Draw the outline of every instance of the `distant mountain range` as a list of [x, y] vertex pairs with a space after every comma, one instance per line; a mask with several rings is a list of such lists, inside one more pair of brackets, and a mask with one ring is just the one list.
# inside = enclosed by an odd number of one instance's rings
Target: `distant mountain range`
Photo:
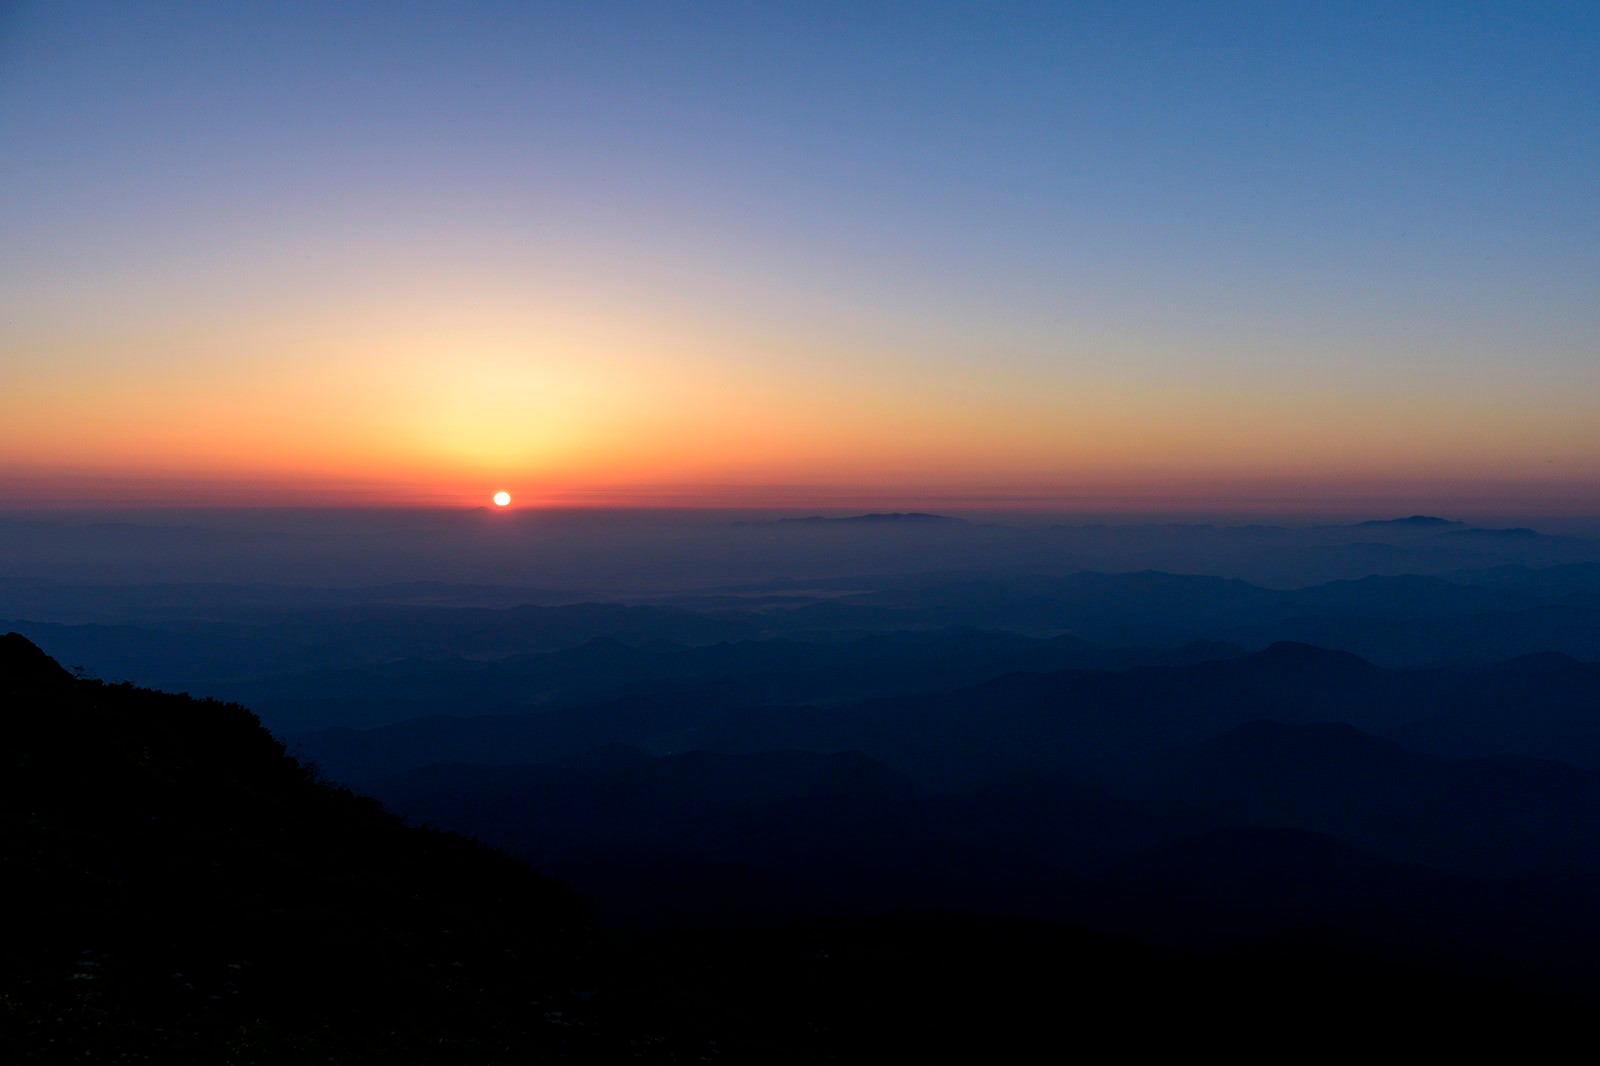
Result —
[[[1600, 538], [1476, 525], [1428, 515], [1347, 524], [1047, 523], [1018, 516], [959, 517], [921, 512], [876, 511], [840, 516], [742, 517], [733, 513], [524, 511], [513, 514], [465, 512], [205, 512], [96, 522], [91, 517], [0, 515], [0, 614], [42, 621], [140, 622], [173, 617], [178, 602], [205, 612], [294, 601], [261, 592], [264, 586], [298, 586], [300, 603], [425, 603], [465, 607], [696, 595], [784, 580], [811, 586], [840, 579], [875, 586], [890, 578], [936, 573], [1015, 577], [1080, 570], [1115, 572], [1150, 570], [1239, 578], [1278, 589], [1378, 574], [1441, 574], [1513, 564], [1537, 567], [1600, 561]], [[121, 589], [151, 580], [157, 574], [171, 596], [128, 597]], [[494, 588], [522, 590], [510, 603]], [[72, 593], [96, 585], [105, 595]], [[229, 594], [226, 584], [255, 591]], [[11, 596], [26, 610], [5, 607]]]
[[774, 524], [785, 525], [823, 525], [840, 524], [854, 526], [890, 526], [965, 525], [965, 520], [949, 516], [918, 512], [889, 512], [837, 517], [813, 516], [777, 519]]
[[[435, 761], [512, 763], [566, 758], [608, 743], [624, 743], [655, 754], [698, 748], [745, 752], [767, 750], [862, 751], [929, 782], [980, 780], [988, 774], [1043, 770], [1115, 776], [1155, 744], [1186, 744], [1261, 719], [1298, 723], [1343, 722], [1421, 750], [1455, 758], [1509, 754], [1558, 759], [1600, 770], [1600, 727], [1590, 710], [1600, 702], [1600, 666], [1556, 654], [1529, 656], [1488, 667], [1395, 670], [1378, 668], [1353, 655], [1282, 642], [1249, 656], [1199, 645], [1189, 661], [1011, 674], [971, 686], [820, 705], [773, 706], [707, 686], [667, 686], [618, 700], [509, 715], [440, 714], [370, 730], [337, 729], [295, 734], [295, 743], [333, 774], [360, 781]], [[961, 637], [953, 635], [933, 646], [948, 654]]]
[[[956, 908], [1085, 926], [1185, 950], [1331, 932], [1352, 950], [1415, 963], [1446, 958], [1461, 972], [1585, 971], [1600, 934], [1591, 905], [1600, 886], [1600, 767], [1502, 753], [1493, 722], [1518, 724], [1517, 744], [1596, 754], [1591, 710], [1600, 691], [1600, 667], [1547, 656], [1476, 671], [1385, 671], [1346, 654], [1285, 643], [1254, 655], [1191, 665], [1012, 676], [972, 688], [824, 708], [759, 709], [644, 701], [515, 719], [432, 720], [389, 731], [365, 751], [391, 760], [408, 748], [459, 760], [474, 744], [497, 764], [424, 764], [368, 784], [393, 807], [508, 848], [583, 889], [611, 920], [648, 927], [685, 922], [758, 926], [818, 913], [870, 913], [900, 907]], [[1481, 746], [1487, 753], [1469, 758], [1424, 754], [1349, 723], [1455, 748]], [[644, 881], [662, 888], [646, 902], [635, 891]], [[603, 735], [630, 746], [590, 745]]]
[[1357, 528], [1368, 529], [1393, 529], [1397, 528], [1435, 530], [1453, 527], [1457, 528], [1464, 527], [1466, 523], [1434, 516], [1413, 515], [1405, 518], [1363, 521], [1355, 524]]
[[[1398, 1027], [1414, 1045], [1529, 1057], [1528, 1040], [1591, 1028], [1600, 923], [1600, 550], [1595, 541], [1418, 516], [1350, 525], [1025, 527], [905, 512], [766, 522], [425, 514], [350, 519], [375, 563], [316, 555], [321, 519], [297, 516], [285, 529], [86, 524], [0, 519], [1, 630], [0, 707], [0, 865], [19, 926], [0, 958], [0, 1054], [8, 1062], [141, 1056], [148, 1061], [486, 1062], [490, 1060], [784, 1062], [1021, 1059], [1069, 1027], [1090, 1043], [1146, 1030], [1163, 1057], [1205, 1040], [1280, 1054], [1307, 1032], [1339, 1032], [1366, 1049]], [[183, 574], [190, 558], [228, 580], [148, 584], [47, 580], [36, 569], [120, 560], [146, 573]], [[286, 559], [349, 580], [342, 588], [249, 582]], [[495, 579], [413, 565], [463, 551]], [[361, 787], [408, 820], [477, 837], [410, 828], [331, 780]], [[349, 574], [386, 572], [391, 552], [406, 580], [362, 584]], [[162, 695], [123, 680], [231, 701]]]
[[1233, 656], [1283, 640], [1345, 650], [1387, 667], [1463, 667], [1549, 651], [1600, 662], [1600, 562], [1546, 568], [1498, 567], [1433, 576], [1371, 576], [1296, 589], [1275, 589], [1233, 579], [1160, 572], [909, 576], [841, 587], [770, 584], [760, 591], [674, 598], [658, 603], [583, 603], [484, 609], [381, 602], [269, 607], [250, 589], [251, 606], [202, 618], [103, 625], [14, 620], [2, 622], [93, 675], [246, 701], [276, 730], [297, 732], [332, 725], [368, 727], [431, 715], [524, 713], [676, 691], [725, 704], [830, 703], [978, 683], [1005, 673], [1170, 664]]
[[[579, 1062], [883, 1062], [900, 1054], [1020, 1057], [1060, 1030], [1062, 1004], [1072, 1004], [1076, 1037], [1098, 1046], [1156, 1017], [1171, 1022], [1140, 1043], [1168, 1055], [1225, 1036], [1242, 1055], [1274, 1053], [1295, 1033], [1330, 1031], [1330, 1046], [1421, 1041], [1444, 1050], [1553, 1053], [1591, 1025], [1592, 962], [1600, 942], [1593, 859], [1599, 774], [1515, 757], [1466, 760], [1421, 754], [1318, 717], [1340, 708], [1379, 718], [1374, 694], [1466, 693], [1464, 677], [1387, 672], [1347, 655], [1298, 646], [1192, 665], [1016, 676], [944, 695], [876, 701], [822, 713], [716, 718], [703, 733], [872, 736], [897, 718], [911, 725], [880, 752], [786, 749], [649, 751], [606, 743], [545, 762], [503, 766], [427, 765], [375, 785], [414, 819], [463, 828], [544, 864], [587, 893], [601, 916], [636, 932], [602, 934], [552, 880], [464, 838], [404, 826], [365, 798], [318, 782], [240, 707], [76, 678], [15, 633], [0, 639], [0, 690], [9, 737], [0, 750], [0, 857], [17, 926], [0, 961], [1, 1049], [15, 1062], [99, 1059], [484, 1063], [520, 1056]], [[1053, 736], [1121, 720], [1121, 734], [1147, 738], [1117, 794], [1077, 779]], [[1598, 668], [1544, 657], [1484, 672], [1477, 690], [1520, 678], [1527, 706], [1553, 707], [1552, 678], [1586, 702]], [[994, 772], [953, 789], [924, 773], [940, 743], [954, 764], [976, 760]], [[1236, 1029], [1240, 1002], [1267, 1012], [1260, 1026]], [[1294, 721], [1234, 721], [1263, 705]], [[968, 717], [991, 738], [987, 751], [969, 748]], [[654, 709], [635, 724], [660, 728]]]

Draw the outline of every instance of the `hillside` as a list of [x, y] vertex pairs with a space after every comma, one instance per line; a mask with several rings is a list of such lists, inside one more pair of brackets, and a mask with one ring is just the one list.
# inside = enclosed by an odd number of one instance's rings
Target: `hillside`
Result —
[[450, 834], [405, 826], [371, 800], [319, 783], [241, 707], [74, 678], [26, 640], [13, 634], [0, 638], [0, 694], [8, 741], [0, 750], [0, 870], [16, 921], [4, 946], [0, 1054], [6, 1061], [255, 1062], [312, 1061], [399, 1063], [496, 1061], [509, 1047], [534, 1056], [559, 1049], [601, 1062], [611, 1057], [596, 1027], [569, 1024], [596, 959], [594, 936], [576, 899], [551, 880], [487, 848]]

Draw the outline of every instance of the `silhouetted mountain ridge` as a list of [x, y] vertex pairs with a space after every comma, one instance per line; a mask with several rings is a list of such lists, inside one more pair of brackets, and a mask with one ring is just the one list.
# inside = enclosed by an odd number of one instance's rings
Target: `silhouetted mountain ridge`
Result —
[[584, 1061], [613, 1061], [631, 1037], [627, 1022], [597, 1027], [582, 1019], [582, 989], [594, 980], [593, 933], [572, 895], [520, 863], [457, 836], [405, 826], [371, 800], [318, 782], [239, 706], [72, 678], [23, 638], [0, 636], [0, 691], [5, 694], [6, 743], [0, 746], [0, 863], [11, 913], [21, 917], [0, 960], [7, 1061], [110, 1059], [172, 1062], [332, 1060], [355, 1063], [489, 1062], [510, 1047], [535, 1056], [566, 1051]]
[[0, 682], [10, 693], [18, 695], [69, 683], [74, 680], [72, 675], [30, 641], [18, 633], [9, 632], [0, 636]]
[[1535, 657], [1494, 667], [1427, 670], [1385, 670], [1348, 653], [1286, 642], [1246, 655], [1213, 659], [1204, 645], [1176, 664], [1013, 673], [973, 685], [833, 703], [791, 706], [751, 702], [745, 692], [690, 686], [606, 702], [496, 717], [435, 716], [371, 730], [334, 730], [297, 734], [294, 740], [309, 757], [343, 780], [366, 780], [434, 762], [550, 762], [610, 743], [630, 744], [653, 755], [697, 749], [742, 753], [778, 750], [862, 752], [929, 785], [971, 784], [1019, 772], [1068, 773], [1113, 780], [1162, 746], [1198, 742], [1258, 718], [1297, 723], [1344, 722], [1422, 751], [1451, 757], [1513, 754], [1565, 760], [1600, 771], [1600, 727], [1589, 710], [1600, 700], [1600, 665], [1558, 657]]
[[1355, 528], [1418, 529], [1434, 529], [1465, 526], [1464, 522], [1426, 515], [1413, 515], [1406, 518], [1370, 520], [1356, 523]]
[[965, 525], [965, 520], [950, 516], [921, 512], [882, 512], [840, 517], [813, 516], [778, 519], [776, 525], [877, 525], [896, 526], [911, 525], [922, 526], [940, 524]]

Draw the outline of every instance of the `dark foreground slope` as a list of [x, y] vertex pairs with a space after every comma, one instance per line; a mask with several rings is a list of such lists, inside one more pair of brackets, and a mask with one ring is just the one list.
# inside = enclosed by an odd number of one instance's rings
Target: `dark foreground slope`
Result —
[[6, 1061], [497, 1062], [509, 1051], [610, 1058], [595, 1033], [559, 1023], [575, 1008], [594, 957], [592, 938], [576, 901], [562, 887], [498, 853], [454, 835], [406, 827], [370, 800], [315, 782], [242, 707], [75, 679], [15, 634], [0, 638], [0, 699], [6, 736], [0, 751], [0, 878], [7, 888], [9, 928], [1, 949], [0, 1058]]
[[[931, 1060], [1012, 1061], [1114, 1051], [1120, 1057], [1217, 1049], [1243, 1061], [1317, 1060], [1336, 1046], [1439, 1052], [1469, 1046], [1526, 1054], [1592, 1023], [1579, 998], [1551, 997], [1482, 972], [1360, 948], [1298, 920], [1201, 950], [1035, 921], [934, 912], [856, 915], [739, 932], [683, 931], [627, 940], [597, 933], [565, 890], [524, 866], [462, 838], [403, 826], [367, 799], [316, 782], [240, 707], [75, 679], [23, 639], [0, 637], [0, 705], [7, 737], [0, 751], [0, 866], [11, 922], [0, 947], [0, 1061], [185, 1063], [878, 1062]], [[1236, 838], [1159, 854], [1116, 894], [1134, 896], [1170, 879], [1173, 887], [1137, 913], [1164, 913], [1198, 885], [1205, 890], [1191, 902], [1206, 924], [1234, 889]], [[1318, 883], [1368, 861], [1296, 836], [1297, 871]], [[641, 898], [658, 887], [640, 879]]]

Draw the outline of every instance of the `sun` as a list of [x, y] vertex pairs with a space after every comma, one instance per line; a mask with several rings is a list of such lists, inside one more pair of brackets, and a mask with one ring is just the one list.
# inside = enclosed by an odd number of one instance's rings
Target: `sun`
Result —
[[501, 507], [505, 507], [509, 505], [511, 501], [511, 495], [507, 492], [503, 490], [496, 492], [493, 496], [493, 501], [496, 506]]

